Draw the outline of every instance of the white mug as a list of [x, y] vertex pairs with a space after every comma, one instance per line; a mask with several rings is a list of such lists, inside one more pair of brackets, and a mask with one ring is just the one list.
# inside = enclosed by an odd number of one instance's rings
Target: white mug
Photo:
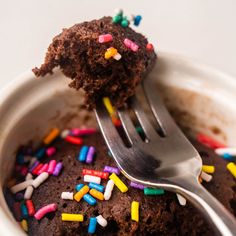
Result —
[[[90, 125], [96, 121], [90, 112], [89, 116], [81, 107], [83, 103], [82, 93], [67, 87], [68, 82], [58, 69], [55, 73], [44, 78], [36, 79], [32, 72], [28, 72], [20, 76], [0, 93], [0, 235], [25, 235], [10, 213], [3, 195], [3, 187], [10, 176], [13, 169], [16, 151], [19, 146], [26, 143], [32, 139], [37, 144], [49, 130], [53, 127], [63, 128], [66, 123], [67, 127], [79, 126], [85, 124]], [[208, 67], [197, 62], [175, 55], [164, 53], [159, 53], [157, 63], [155, 67], [149, 75], [151, 77], [157, 81], [157, 86], [162, 94], [168, 107], [171, 111], [178, 123], [188, 131], [190, 135], [202, 132], [211, 136], [220, 141], [230, 145], [235, 145], [236, 135], [236, 79]]]

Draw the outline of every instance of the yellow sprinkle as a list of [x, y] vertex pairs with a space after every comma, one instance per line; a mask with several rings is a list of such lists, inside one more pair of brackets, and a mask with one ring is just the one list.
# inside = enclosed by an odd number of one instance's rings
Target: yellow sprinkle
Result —
[[24, 218], [21, 222], [21, 226], [25, 232], [28, 232], [28, 224], [26, 220]]
[[139, 202], [135, 201], [132, 201], [131, 208], [131, 219], [134, 221], [139, 222]]
[[86, 185], [82, 187], [79, 192], [78, 192], [74, 195], [74, 199], [78, 202], [80, 201], [85, 194], [89, 192], [89, 188], [88, 185]]
[[84, 220], [84, 218], [82, 214], [73, 214], [63, 213], [61, 214], [62, 220], [63, 221], [74, 221], [83, 222]]
[[114, 181], [114, 183], [122, 193], [124, 193], [128, 191], [128, 188], [120, 178], [114, 173], [112, 173], [109, 177], [110, 179]]
[[236, 165], [232, 162], [231, 162], [227, 164], [227, 168], [236, 179]]
[[55, 128], [53, 128], [49, 134], [45, 137], [43, 141], [44, 143], [44, 144], [48, 145], [49, 144], [58, 136], [60, 132], [59, 129]]
[[213, 166], [207, 165], [203, 165], [202, 167], [202, 171], [206, 172], [207, 173], [214, 173], [215, 171], [215, 167]]
[[95, 189], [91, 189], [89, 192], [91, 195], [99, 200], [104, 200], [104, 196], [103, 193], [102, 193]]
[[117, 49], [113, 48], [115, 47], [110, 47], [110, 49], [109, 47], [105, 53], [105, 59], [109, 59], [117, 54]]
[[108, 97], [104, 97], [103, 100], [103, 102], [108, 112], [111, 116], [115, 114], [115, 111], [113, 107], [109, 98]]

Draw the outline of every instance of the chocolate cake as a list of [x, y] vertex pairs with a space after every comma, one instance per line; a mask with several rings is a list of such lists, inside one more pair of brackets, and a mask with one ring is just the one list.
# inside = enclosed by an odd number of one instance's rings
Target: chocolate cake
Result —
[[[38, 188], [34, 190], [32, 198], [36, 210], [50, 203], [56, 203], [58, 207], [57, 212], [48, 214], [38, 222], [33, 216], [28, 219], [29, 231], [29, 235], [45, 236], [45, 234], [52, 235], [87, 235], [87, 230], [90, 217], [95, 217], [101, 214], [108, 221], [108, 225], [104, 228], [98, 225], [96, 231], [96, 235], [200, 235], [214, 235], [212, 228], [208, 225], [202, 215], [188, 202], [186, 206], [181, 206], [178, 201], [175, 194], [170, 192], [166, 192], [162, 195], [156, 196], [145, 196], [142, 190], [130, 187], [126, 193], [121, 193], [119, 189], [115, 186], [110, 200], [106, 201], [97, 201], [96, 206], [91, 206], [86, 202], [82, 200], [79, 203], [74, 200], [64, 200], [60, 198], [61, 192], [68, 191], [76, 193], [75, 186], [80, 183], [83, 183], [82, 170], [83, 168], [99, 170], [103, 170], [105, 165], [116, 166], [112, 157], [108, 156], [108, 152], [100, 132], [83, 138], [84, 145], [93, 146], [96, 148], [96, 158], [92, 164], [81, 163], [76, 159], [81, 148], [80, 146], [71, 144], [62, 140], [58, 140], [52, 145], [56, 147], [57, 153], [51, 158], [63, 162], [64, 168], [59, 177], [51, 176]], [[215, 154], [213, 150], [205, 147], [193, 140], [193, 143], [203, 158], [203, 164], [214, 165], [216, 169], [211, 182], [202, 184], [230, 211], [236, 215], [236, 205], [235, 182], [233, 178], [226, 168], [227, 161]], [[61, 219], [61, 213], [75, 213], [84, 214], [84, 222], [63, 222]], [[130, 206], [133, 200], [138, 201], [140, 205], [139, 215], [139, 222], [135, 222], [131, 220]], [[120, 177], [129, 187], [129, 181], [121, 173]], [[101, 184], [106, 185], [107, 180], [103, 180]], [[43, 162], [48, 162], [48, 157], [45, 157]], [[14, 196], [8, 194], [8, 200]]]
[[[125, 27], [118, 23], [114, 23], [111, 17], [104, 17], [100, 19], [77, 24], [67, 29], [63, 29], [62, 33], [55, 37], [49, 47], [46, 55], [44, 64], [39, 68], [34, 68], [33, 71], [37, 77], [52, 73], [53, 69], [59, 65], [64, 75], [72, 79], [70, 86], [76, 89], [83, 88], [86, 94], [86, 99], [85, 104], [93, 107], [98, 99], [104, 96], [109, 96], [115, 106], [118, 107], [123, 106], [125, 101], [134, 94], [135, 87], [154, 65], [156, 60], [156, 55], [151, 45], [143, 35], [134, 31], [130, 26]], [[112, 48], [117, 50], [118, 58], [110, 56], [110, 58], [105, 58], [105, 53]], [[99, 36], [107, 34], [112, 35], [112, 40], [102, 43], [99, 42]], [[126, 47], [132, 44], [136, 47]], [[128, 43], [125, 44], [125, 39]]]

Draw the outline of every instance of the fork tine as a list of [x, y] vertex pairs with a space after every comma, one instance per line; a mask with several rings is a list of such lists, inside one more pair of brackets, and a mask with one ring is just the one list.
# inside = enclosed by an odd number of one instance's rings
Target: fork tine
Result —
[[131, 99], [131, 106], [133, 109], [144, 131], [148, 139], [157, 139], [158, 137], [157, 133], [156, 133], [154, 128], [150, 122], [147, 118], [145, 113], [142, 108], [141, 105], [137, 99], [136, 95], [134, 95]]
[[96, 104], [96, 109], [94, 109], [94, 110], [99, 126], [107, 144], [109, 147], [110, 151], [115, 152], [115, 150], [125, 151], [126, 148], [118, 132], [114, 126], [106, 109], [101, 101]]
[[118, 114], [121, 121], [124, 129], [129, 140], [131, 144], [134, 144], [135, 142], [139, 142], [141, 138], [140, 137], [137, 133], [133, 123], [127, 111], [123, 110], [118, 110]]
[[[177, 128], [178, 129], [177, 125], [175, 123], [167, 110], [162, 100], [158, 94], [158, 91], [155, 89], [156, 87], [155, 83], [150, 79], [145, 79], [143, 82], [143, 86], [148, 102], [155, 117], [160, 126], [165, 134], [173, 132], [175, 132]], [[167, 125], [168, 123], [168, 127]]]

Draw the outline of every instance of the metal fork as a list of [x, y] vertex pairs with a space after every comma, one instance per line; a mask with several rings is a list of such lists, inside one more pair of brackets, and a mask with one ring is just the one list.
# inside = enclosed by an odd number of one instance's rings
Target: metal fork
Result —
[[175, 123], [165, 107], [155, 88], [155, 82], [149, 79], [145, 79], [142, 86], [147, 99], [154, 116], [160, 127], [164, 137], [161, 137], [156, 131], [153, 124], [148, 118], [136, 96], [132, 97], [131, 107], [135, 113], [142, 128], [146, 136], [146, 141], [144, 142], [137, 133], [134, 125], [127, 111], [128, 110], [117, 110], [118, 114], [127, 137], [130, 143], [129, 147], [125, 146], [121, 138], [113, 124], [110, 117], [101, 101], [97, 105], [95, 112], [97, 120], [107, 145], [111, 153], [117, 164], [125, 176], [132, 181], [151, 187], [155, 187], [178, 193], [183, 196], [195, 205], [204, 215], [207, 219], [214, 227], [213, 227], [217, 234], [231, 236], [236, 234], [236, 223], [235, 219], [224, 207], [221, 203], [217, 200], [199, 183], [198, 178], [201, 172], [202, 162], [201, 157], [195, 149]]

